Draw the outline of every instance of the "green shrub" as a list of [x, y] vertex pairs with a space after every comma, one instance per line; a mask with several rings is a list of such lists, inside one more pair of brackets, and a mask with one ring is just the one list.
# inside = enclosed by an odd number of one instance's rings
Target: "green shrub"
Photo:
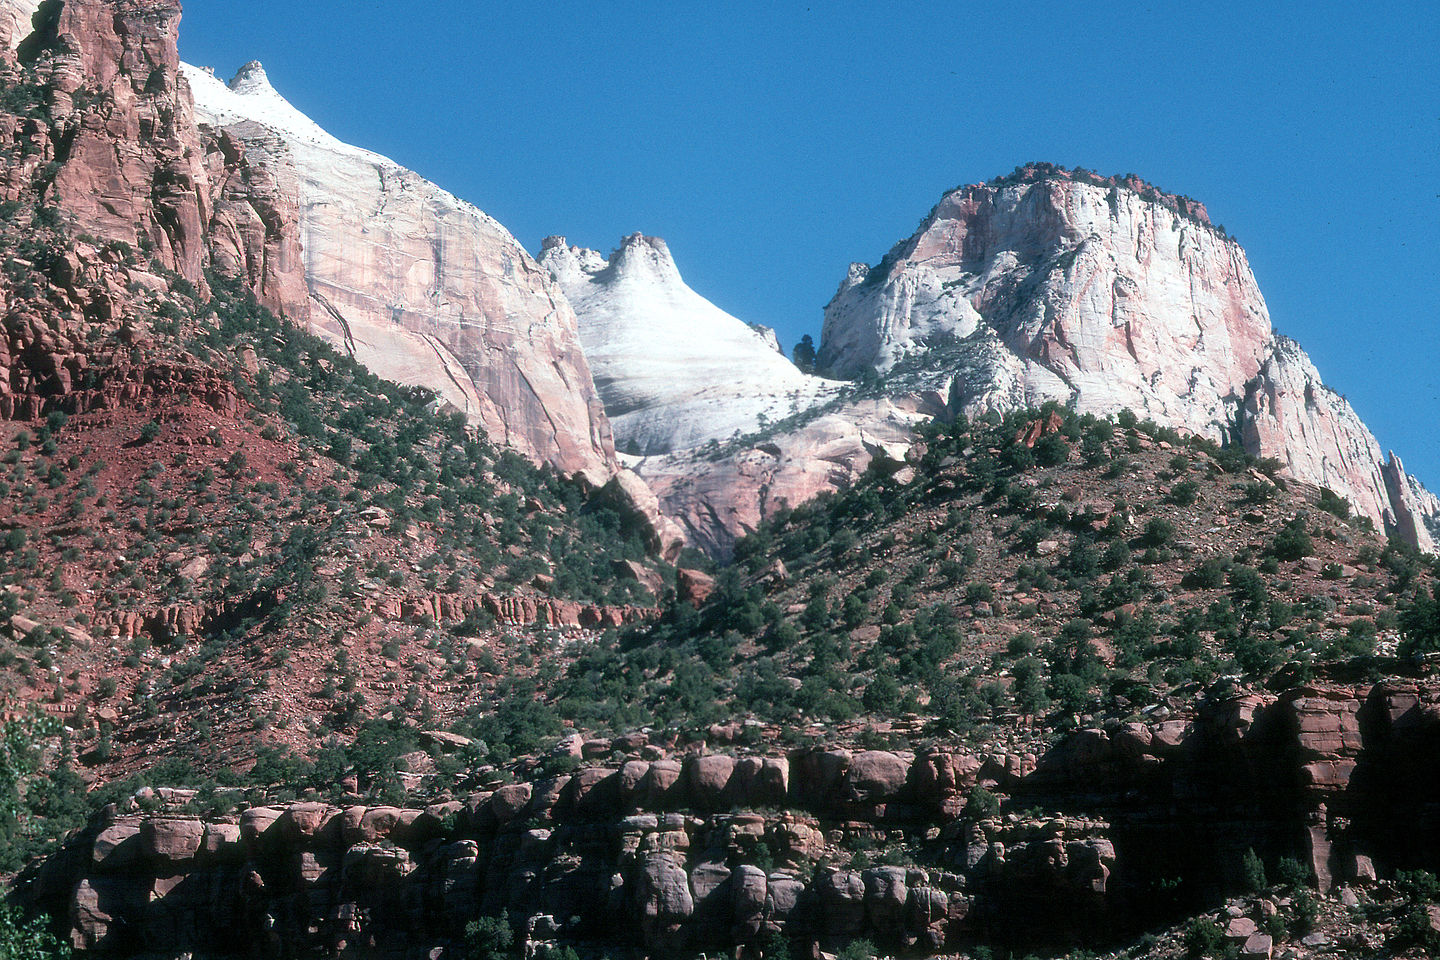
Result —
[[1193, 960], [1202, 960], [1222, 956], [1225, 948], [1224, 930], [1219, 924], [1206, 918], [1200, 917], [1192, 920], [1185, 930], [1184, 941], [1187, 956]]
[[1279, 860], [1276, 866], [1276, 881], [1281, 885], [1289, 888], [1296, 889], [1307, 886], [1312, 875], [1311, 867], [1295, 858], [1285, 857]]
[[1320, 509], [1330, 513], [1343, 520], [1349, 520], [1351, 513], [1351, 505], [1349, 501], [1327, 487], [1321, 487], [1318, 503]]
[[1430, 653], [1440, 652], [1440, 585], [1433, 585], [1429, 596], [1422, 590], [1418, 592], [1413, 602], [1399, 613], [1399, 624], [1402, 639], [1397, 652], [1403, 657], [1412, 657]]
[[980, 820], [992, 818], [999, 815], [1001, 811], [1000, 799], [984, 787], [977, 784], [969, 792], [962, 815], [971, 820]]
[[1189, 589], [1217, 589], [1223, 586], [1225, 582], [1227, 563], [1219, 558], [1210, 558], [1204, 561], [1182, 579], [1182, 585]]
[[1036, 464], [1043, 467], [1050, 467], [1062, 464], [1068, 460], [1069, 448], [1064, 439], [1059, 433], [1051, 433], [1043, 436], [1037, 441], [1034, 447], [1034, 456]]
[[1264, 864], [1252, 848], [1247, 850], [1242, 860], [1241, 869], [1243, 887], [1246, 892], [1254, 894], [1262, 891], [1268, 887]]
[[1148, 520], [1140, 539], [1141, 545], [1154, 548], [1163, 546], [1171, 541], [1175, 537], [1176, 529], [1171, 521], [1159, 517]]
[[57, 939], [49, 932], [45, 917], [37, 917], [26, 920], [10, 904], [0, 902], [0, 958], [7, 960], [59, 960], [73, 956], [70, 945]]
[[468, 923], [465, 928], [465, 945], [467, 949], [469, 960], [505, 960], [514, 954], [515, 938], [507, 914], [502, 914], [498, 917], [481, 917]]
[[1196, 501], [1200, 488], [1197, 482], [1190, 480], [1184, 480], [1174, 485], [1171, 489], [1168, 499], [1175, 505], [1183, 507], [1190, 506]]
[[1311, 555], [1313, 551], [1313, 543], [1309, 534], [1303, 517], [1297, 517], [1288, 522], [1272, 542], [1270, 552], [1278, 561], [1295, 561]]

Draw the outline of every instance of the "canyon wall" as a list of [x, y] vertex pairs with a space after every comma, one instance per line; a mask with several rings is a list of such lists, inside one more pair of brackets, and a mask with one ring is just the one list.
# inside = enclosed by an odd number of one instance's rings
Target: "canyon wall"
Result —
[[[242, 946], [295, 956], [353, 948], [368, 956], [458, 946], [468, 921], [504, 912], [526, 944], [630, 945], [661, 957], [760, 943], [773, 936], [831, 951], [863, 935], [883, 949], [935, 954], [978, 942], [1012, 945], [1100, 945], [1218, 899], [1238, 886], [1245, 851], [1307, 860], [1322, 892], [1404, 868], [1440, 866], [1440, 692], [1434, 685], [1390, 680], [1371, 688], [1311, 686], [1276, 695], [1239, 691], [1209, 697], [1194, 714], [1079, 731], [1044, 755], [970, 755], [937, 746], [918, 752], [808, 747], [777, 755], [692, 752], [674, 757], [642, 735], [583, 742], [575, 736], [555, 748], [578, 771], [532, 778], [414, 809], [309, 802], [252, 807], [230, 817], [206, 819], [183, 811], [194, 792], [150, 792], [111, 809], [27, 880], [31, 897], [58, 910], [75, 945], [100, 956], [146, 949], [234, 952]], [[1030, 812], [1002, 814], [974, 798], [978, 786]]]
[[[298, 198], [297, 232], [308, 295], [306, 303], [286, 302], [286, 311], [387, 379], [426, 386], [487, 431], [491, 439], [567, 472], [582, 472], [599, 484], [616, 471], [610, 430], [580, 345], [574, 312], [545, 272], [497, 221], [391, 160], [336, 140], [276, 93], [259, 63], [246, 64], [227, 86], [206, 70], [185, 66], [201, 123], [217, 139], [243, 148], [248, 169], [262, 168], [265, 180], [241, 184], [241, 196], [281, 194]], [[294, 254], [282, 246], [272, 254], [288, 264]]]

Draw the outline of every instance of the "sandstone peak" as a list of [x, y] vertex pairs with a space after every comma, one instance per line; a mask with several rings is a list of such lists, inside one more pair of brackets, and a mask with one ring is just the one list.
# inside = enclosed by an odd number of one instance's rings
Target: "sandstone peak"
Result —
[[496, 220], [388, 158], [337, 140], [275, 91], [260, 63], [251, 61], [227, 85], [199, 68], [185, 66], [200, 121], [243, 144], [247, 159], [271, 172], [297, 198], [311, 328], [385, 378], [434, 389], [440, 398], [483, 427], [494, 441], [568, 472], [582, 472], [599, 485], [614, 473], [615, 464], [609, 429], [575, 331], [575, 316], [559, 291], [519, 243]]
[[[1326, 386], [1299, 345], [1274, 333], [1264, 299], [1243, 251], [1195, 200], [1160, 190], [1132, 175], [1109, 178], [1047, 164], [1030, 164], [986, 183], [958, 187], [942, 197], [913, 236], [895, 245], [874, 268], [853, 263], [825, 312], [819, 368], [845, 378], [879, 372], [893, 394], [917, 389], [945, 394], [956, 411], [1012, 410], [1055, 399], [1085, 413], [1112, 414], [1126, 408], [1166, 426], [1224, 441], [1239, 430], [1250, 453], [1281, 458], [1295, 478], [1330, 487], [1378, 523], [1415, 530], [1406, 537], [1426, 549], [1433, 545], [1425, 520], [1433, 496], [1404, 493], [1414, 482], [1386, 482], [1379, 445], [1344, 398]], [[1423, 516], [1412, 525], [1402, 519], [1408, 508]]]
[[258, 93], [269, 93], [277, 95], [261, 62], [257, 60], [252, 60], [241, 67], [229, 83], [228, 87], [235, 92], [242, 95], [252, 95]]
[[665, 283], [684, 283], [667, 245], [662, 238], [646, 236], [638, 231], [623, 238], [620, 245], [609, 257], [609, 268], [613, 279], [637, 277], [650, 281]]
[[594, 250], [567, 245], [562, 238], [548, 238], [543, 245], [539, 262], [561, 286], [580, 319], [579, 333], [621, 452], [648, 456], [676, 451], [754, 431], [765, 422], [778, 420], [832, 395], [839, 384], [803, 374], [777, 348], [772, 338], [706, 300], [685, 283], [664, 240], [636, 232], [625, 237], [607, 259]]

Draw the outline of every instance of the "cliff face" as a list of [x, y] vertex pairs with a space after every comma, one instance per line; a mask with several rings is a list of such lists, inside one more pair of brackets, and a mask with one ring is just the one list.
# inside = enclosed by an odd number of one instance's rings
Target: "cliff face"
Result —
[[1324, 385], [1316, 368], [1294, 341], [1276, 336], [1273, 349], [1259, 373], [1248, 385], [1240, 420], [1245, 448], [1283, 460], [1292, 476], [1333, 489], [1349, 499], [1358, 512], [1382, 522], [1389, 529], [1426, 551], [1435, 551], [1434, 529], [1440, 521], [1440, 502], [1405, 472], [1392, 453], [1388, 462], [1372, 434], [1344, 397]]
[[[914, 236], [895, 248], [875, 270], [855, 266], [826, 310], [820, 367], [851, 377], [867, 369], [886, 374], [906, 357], [914, 357], [936, 382], [950, 375], [949, 388], [963, 409], [1061, 398], [1098, 413], [1128, 408], [1161, 421], [1219, 437], [1233, 417], [1234, 387], [1254, 377], [1265, 357], [1271, 327], [1265, 305], [1240, 247], [1206, 226], [1130, 190], [1056, 178], [1003, 186], [969, 186], [946, 195]], [[973, 337], [984, 327], [1008, 356], [1005, 370], [972, 378], [915, 355]]]
[[211, 185], [211, 219], [208, 226], [212, 263], [216, 271], [242, 279], [261, 303], [278, 315], [300, 320], [308, 315], [309, 301], [303, 253], [299, 240], [300, 202], [293, 181], [277, 176], [263, 164], [251, 162], [243, 142], [228, 131], [210, 132], [206, 137], [206, 166]]
[[1100, 415], [1128, 408], [1161, 424], [1224, 441], [1239, 433], [1250, 453], [1281, 458], [1296, 479], [1332, 488], [1378, 524], [1416, 532], [1415, 543], [1434, 549], [1425, 518], [1411, 524], [1401, 516], [1426, 507], [1397, 502], [1382, 477], [1384, 462], [1373, 436], [1341, 396], [1324, 386], [1310, 361], [1293, 342], [1274, 336], [1267, 309], [1241, 247], [1211, 225], [1201, 206], [1134, 181], [1106, 181], [1049, 167], [1027, 169], [1007, 180], [958, 188], [944, 197], [913, 236], [898, 245], [874, 268], [855, 263], [826, 310], [819, 366], [835, 375], [881, 374], [900, 392], [917, 386], [945, 393], [956, 411], [1006, 410], [1054, 399]]
[[[180, 70], [176, 44], [181, 6], [172, 0], [125, 0], [109, 4], [93, 0], [62, 0], [37, 6], [27, 2], [9, 2], [5, 20], [15, 39], [32, 25], [37, 29], [17, 41], [19, 59], [45, 91], [46, 142], [35, 142], [46, 180], [45, 197], [75, 216], [80, 232], [153, 250], [165, 266], [201, 287], [208, 254], [209, 193], [200, 140], [193, 121], [191, 94]], [[12, 174], [31, 179], [36, 171], [24, 163], [11, 168]]]
[[595, 251], [568, 246], [562, 237], [547, 238], [539, 262], [560, 285], [579, 318], [579, 335], [621, 452], [646, 456], [673, 452], [755, 431], [766, 421], [776, 421], [831, 397], [841, 384], [801, 373], [779, 350], [772, 330], [767, 336], [704, 299], [685, 284], [663, 240], [636, 234], [626, 237], [608, 260]]
[[728, 556], [738, 538], [750, 532], [783, 506], [796, 507], [823, 492], [846, 488], [867, 469], [876, 455], [902, 460], [913, 441], [916, 424], [947, 413], [944, 403], [920, 396], [856, 400], [835, 405], [793, 427], [754, 437], [711, 458], [703, 449], [641, 459], [633, 467], [657, 494], [664, 512], [679, 522], [689, 543], [715, 556]]
[[[240, 230], [260, 230], [242, 207], [258, 194], [263, 204], [274, 193], [298, 198], [299, 230], [309, 302], [307, 310], [293, 304], [292, 317], [306, 317], [312, 328], [388, 379], [430, 387], [488, 431], [492, 439], [568, 472], [581, 471], [599, 482], [615, 470], [610, 430], [577, 337], [575, 314], [545, 273], [499, 223], [394, 162], [332, 138], [274, 91], [259, 64], [249, 64], [227, 86], [205, 71], [186, 66], [201, 122], [243, 148], [247, 165], [265, 170], [268, 182], [241, 184]], [[288, 264], [293, 251], [267, 247], [267, 256]]]
[[[221, 950], [240, 940], [277, 955], [360, 948], [384, 956], [457, 944], [468, 920], [505, 911], [527, 949], [556, 944], [627, 945], [663, 957], [757, 945], [779, 934], [795, 948], [835, 950], [858, 936], [917, 956], [956, 951], [966, 943], [1097, 945], [1216, 900], [1237, 887], [1246, 850], [1309, 861], [1321, 889], [1434, 864], [1440, 855], [1440, 826], [1435, 813], [1440, 715], [1433, 686], [1392, 681], [1372, 688], [1304, 687], [1279, 696], [1245, 693], [1205, 700], [1193, 715], [1080, 731], [1044, 755], [979, 755], [937, 747], [916, 752], [809, 747], [778, 755], [690, 754], [672, 759], [643, 735], [561, 744], [556, 751], [578, 758], [623, 755], [624, 761], [521, 782], [416, 809], [294, 803], [207, 821], [178, 809], [194, 791], [150, 792], [146, 815], [133, 802], [111, 810], [33, 877], [29, 892], [68, 920], [74, 944], [102, 956], [150, 949]], [[967, 805], [975, 787], [1013, 797], [1033, 812], [1003, 817]], [[854, 850], [900, 840], [911, 859], [900, 865], [861, 866]]]

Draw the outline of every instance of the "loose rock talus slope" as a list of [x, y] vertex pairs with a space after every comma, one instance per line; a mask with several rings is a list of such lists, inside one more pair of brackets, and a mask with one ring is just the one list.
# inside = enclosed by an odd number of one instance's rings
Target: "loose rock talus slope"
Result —
[[386, 378], [431, 387], [500, 442], [566, 471], [582, 471], [599, 481], [615, 470], [609, 430], [576, 334], [574, 313], [544, 272], [497, 221], [390, 160], [336, 140], [275, 92], [259, 63], [250, 63], [227, 86], [203, 69], [185, 66], [202, 123], [225, 130], [300, 201], [300, 232], [310, 296], [308, 319], [312, 328]]

